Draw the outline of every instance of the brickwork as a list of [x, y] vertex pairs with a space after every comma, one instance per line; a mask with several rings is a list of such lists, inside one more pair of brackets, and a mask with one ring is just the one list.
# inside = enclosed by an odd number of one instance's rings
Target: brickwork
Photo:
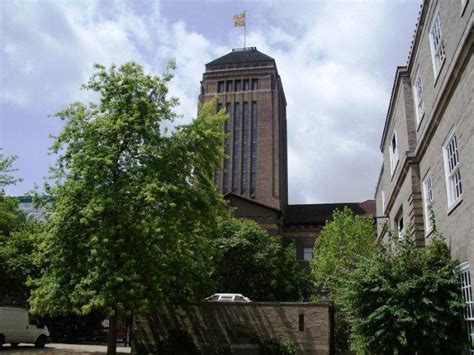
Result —
[[[257, 105], [257, 119], [256, 190], [253, 194], [250, 188], [251, 159], [247, 160], [246, 170], [248, 175], [246, 188], [242, 189], [242, 161], [241, 154], [244, 147], [242, 143], [242, 114], [237, 123], [232, 111], [229, 123], [229, 138], [230, 142], [229, 163], [229, 173], [225, 184], [223, 171], [219, 175], [218, 187], [223, 194], [230, 191], [234, 193], [278, 209], [283, 210], [287, 203], [287, 166], [286, 127], [286, 102], [282, 84], [274, 60], [251, 47], [243, 50], [232, 52], [206, 65], [206, 70], [202, 78], [200, 100], [205, 101], [217, 96], [218, 100], [224, 107], [229, 103], [232, 110], [237, 102], [242, 109], [245, 102], [250, 106], [255, 101]], [[242, 86], [237, 92], [234, 85], [236, 81], [244, 82], [244, 80], [257, 80], [258, 84], [257, 90], [251, 87], [244, 91]], [[239, 63], [239, 58], [249, 53], [257, 55], [258, 61]], [[228, 82], [233, 82], [233, 90], [219, 92], [219, 82], [224, 82], [226, 87]], [[237, 188], [232, 189], [232, 168], [235, 161], [237, 171], [235, 184]], [[233, 128], [235, 124], [239, 125], [239, 136], [235, 138]], [[237, 141], [238, 155], [234, 156], [232, 146]], [[221, 58], [229, 58], [229, 62], [223, 64], [219, 62]], [[224, 190], [224, 185], [228, 186], [228, 190]], [[250, 117], [251, 121], [256, 118]]]
[[155, 315], [135, 317], [133, 330], [132, 353], [138, 354], [153, 353], [160, 336], [165, 336], [170, 329], [182, 329], [189, 333], [204, 354], [209, 353], [206, 349], [212, 344], [230, 344], [235, 354], [257, 354], [258, 342], [274, 337], [295, 342], [298, 354], [305, 354], [322, 355], [331, 353], [332, 339], [332, 308], [329, 303], [266, 303], [262, 302], [242, 303], [226, 303], [208, 302], [189, 306], [185, 309], [171, 306], [163, 306]]

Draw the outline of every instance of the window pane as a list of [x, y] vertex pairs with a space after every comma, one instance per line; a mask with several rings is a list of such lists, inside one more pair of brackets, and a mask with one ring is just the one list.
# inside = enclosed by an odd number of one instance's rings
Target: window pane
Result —
[[218, 84], [218, 93], [220, 93], [224, 92], [224, 81], [219, 81]]
[[252, 79], [252, 90], [257, 90], [258, 88], [258, 79]]

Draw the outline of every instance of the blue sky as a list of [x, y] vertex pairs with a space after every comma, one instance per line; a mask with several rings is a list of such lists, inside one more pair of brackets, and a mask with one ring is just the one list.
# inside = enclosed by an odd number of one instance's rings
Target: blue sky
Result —
[[247, 44], [275, 58], [287, 98], [289, 177], [289, 197], [291, 203], [306, 203], [360, 201], [372, 198], [381, 164], [379, 144], [396, 66], [406, 63], [421, 0], [353, 1], [346, 0], [310, 1], [246, 1], [224, 0], [202, 1], [105, 1], [24, 1], [2, 0], [0, 6], [0, 144], [6, 154], [19, 156], [15, 166], [23, 182], [6, 189], [9, 194], [22, 195], [43, 181], [55, 157], [48, 155], [49, 135], [57, 134], [61, 128], [60, 121], [49, 116], [73, 101], [91, 99], [79, 86], [91, 75], [93, 63], [108, 65], [134, 60], [144, 65], [148, 71], [158, 74], [163, 71], [168, 60], [175, 58], [178, 66], [175, 78], [171, 84], [171, 93], [180, 98], [179, 112], [184, 116], [178, 123], [188, 122], [195, 115], [200, 82], [205, 63], [242, 45], [242, 29], [232, 27], [231, 17], [245, 9], [247, 13]]

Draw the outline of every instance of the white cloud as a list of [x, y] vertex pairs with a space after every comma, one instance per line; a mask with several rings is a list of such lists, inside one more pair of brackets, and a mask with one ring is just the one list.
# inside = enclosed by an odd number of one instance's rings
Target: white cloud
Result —
[[[407, 44], [415, 23], [407, 20], [409, 28], [403, 32], [392, 3], [376, 1], [366, 2], [331, 1], [323, 2], [261, 2], [256, 5], [246, 42], [276, 59], [288, 102], [289, 165], [290, 203], [357, 201], [372, 198], [381, 159], [378, 150], [378, 142], [385, 115], [391, 83], [381, 79], [381, 72], [394, 72], [394, 64], [404, 61], [392, 58], [394, 49], [401, 59], [406, 56], [399, 37], [403, 35]], [[178, 68], [170, 85], [170, 93], [180, 98], [181, 104], [178, 110], [187, 120], [195, 115], [199, 85], [206, 63], [231, 49], [216, 45], [217, 40], [190, 30], [184, 19], [172, 23], [162, 15], [159, 2], [131, 1], [116, 1], [98, 2], [93, 0], [77, 2], [24, 2], [2, 1], [0, 7], [3, 14], [0, 35], [7, 40], [0, 43], [1, 73], [0, 103], [51, 114], [73, 100], [89, 98], [79, 87], [91, 74], [94, 62], [109, 65], [135, 60], [145, 65], [146, 70], [161, 74], [169, 59], [176, 58]], [[226, 43], [235, 43], [235, 32], [230, 27]], [[387, 68], [386, 56], [393, 60]], [[39, 175], [31, 180], [38, 182]]]

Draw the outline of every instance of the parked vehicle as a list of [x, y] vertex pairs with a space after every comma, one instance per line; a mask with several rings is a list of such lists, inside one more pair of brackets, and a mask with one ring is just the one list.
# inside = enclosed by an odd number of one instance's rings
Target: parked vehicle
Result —
[[32, 319], [26, 309], [10, 307], [0, 307], [0, 348], [4, 343], [9, 343], [14, 347], [21, 343], [33, 343], [38, 348], [43, 348], [46, 344], [48, 340], [49, 334], [48, 328], [39, 322]]
[[216, 293], [204, 299], [204, 301], [225, 302], [253, 302], [248, 298], [246, 297], [241, 294], [227, 293]]

